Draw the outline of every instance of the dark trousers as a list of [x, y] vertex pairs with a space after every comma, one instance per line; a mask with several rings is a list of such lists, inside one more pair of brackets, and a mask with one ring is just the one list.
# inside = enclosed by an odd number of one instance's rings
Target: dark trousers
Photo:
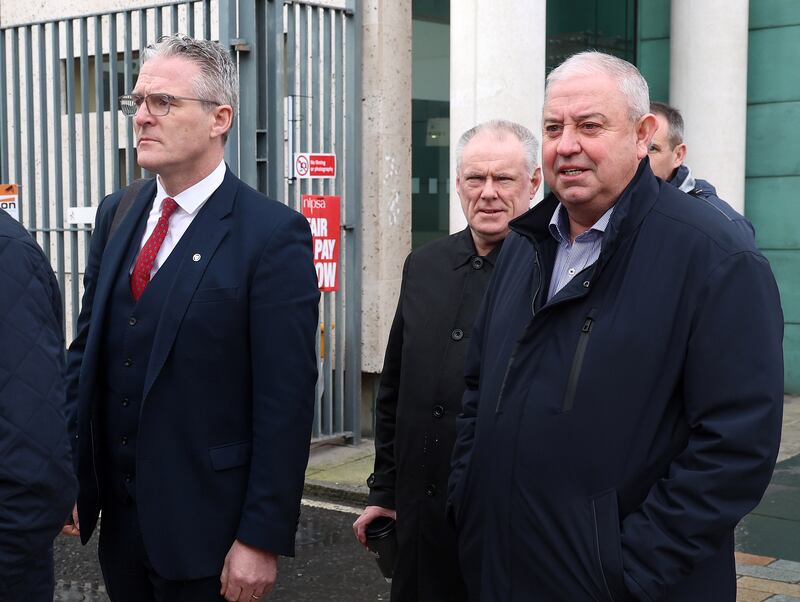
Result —
[[158, 575], [150, 563], [144, 545], [135, 504], [131, 502], [122, 504], [113, 504], [104, 507], [100, 526], [99, 559], [108, 594], [111, 602], [219, 602], [224, 600], [219, 594], [221, 585], [219, 576], [187, 581], [168, 580]]
[[0, 562], [0, 602], [52, 602], [54, 597], [54, 574], [53, 551], [52, 544], [46, 550], [32, 556], [29, 560], [25, 561], [25, 566], [19, 569], [7, 566]]

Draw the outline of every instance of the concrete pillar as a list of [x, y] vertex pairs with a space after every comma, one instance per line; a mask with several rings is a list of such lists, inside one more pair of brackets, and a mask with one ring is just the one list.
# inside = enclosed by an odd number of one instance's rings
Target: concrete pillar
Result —
[[529, 128], [540, 138], [545, 74], [546, 17], [546, 0], [492, 0], [451, 0], [450, 25], [450, 232], [456, 232], [464, 228], [466, 223], [455, 188], [455, 150], [458, 139], [464, 131], [480, 122], [495, 118], [503, 118], [518, 122]]
[[685, 122], [685, 139], [688, 149], [686, 162], [691, 168], [695, 177], [707, 180], [717, 187], [718, 195], [740, 212], [744, 213], [744, 187], [746, 135], [748, 34], [749, 0], [674, 0], [671, 5], [670, 72], [670, 103], [681, 111]]
[[399, 293], [403, 262], [411, 247], [411, 106], [412, 28], [411, 3], [392, 0], [363, 0], [361, 4], [363, 26], [362, 51], [362, 234], [363, 238], [362, 303], [362, 367], [365, 372], [375, 373], [381, 371], [385, 348]]

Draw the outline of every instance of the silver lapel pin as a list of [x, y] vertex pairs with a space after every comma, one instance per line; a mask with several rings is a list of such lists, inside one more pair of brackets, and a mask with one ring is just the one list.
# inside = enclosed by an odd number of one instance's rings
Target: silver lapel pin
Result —
[[199, 262], [201, 259], [201, 254], [197, 253], [196, 253], [192, 256], [192, 260], [195, 262]]

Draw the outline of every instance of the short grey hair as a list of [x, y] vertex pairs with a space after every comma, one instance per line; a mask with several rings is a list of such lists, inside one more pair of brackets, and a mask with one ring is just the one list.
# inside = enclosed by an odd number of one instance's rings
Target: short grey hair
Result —
[[528, 175], [532, 177], [538, 165], [538, 156], [539, 142], [535, 135], [526, 127], [510, 120], [494, 119], [479, 124], [464, 132], [459, 139], [456, 148], [456, 169], [460, 174], [463, 153], [468, 143], [478, 134], [484, 132], [492, 132], [498, 134], [507, 133], [516, 137], [525, 148], [525, 158]]
[[[153, 58], [161, 58], [180, 57], [196, 64], [200, 69], [200, 73], [191, 84], [198, 97], [232, 106], [234, 116], [237, 110], [239, 86], [237, 69], [231, 54], [217, 42], [192, 38], [182, 34], [177, 33], [160, 38], [157, 42], [146, 47], [141, 53], [142, 64]], [[213, 105], [206, 105], [207, 110]]]
[[553, 83], [574, 77], [589, 76], [601, 74], [609, 76], [616, 80], [620, 91], [628, 104], [630, 121], [635, 122], [649, 112], [650, 105], [648, 84], [637, 68], [629, 62], [611, 55], [596, 51], [585, 51], [571, 56], [562, 63], [547, 76], [545, 92], [545, 102], [547, 102], [548, 94]]
[[668, 125], [668, 139], [672, 150], [684, 141], [684, 122], [680, 111], [676, 108], [665, 103], [653, 101], [650, 106], [650, 112], [664, 117]]

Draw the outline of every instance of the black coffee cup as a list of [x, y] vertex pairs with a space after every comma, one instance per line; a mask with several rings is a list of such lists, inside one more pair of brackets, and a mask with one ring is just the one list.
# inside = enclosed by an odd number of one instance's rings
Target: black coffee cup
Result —
[[367, 546], [371, 552], [375, 555], [378, 566], [382, 574], [387, 581], [391, 582], [397, 551], [397, 541], [395, 527], [395, 521], [388, 517], [383, 516], [375, 519], [366, 527], [366, 534]]

